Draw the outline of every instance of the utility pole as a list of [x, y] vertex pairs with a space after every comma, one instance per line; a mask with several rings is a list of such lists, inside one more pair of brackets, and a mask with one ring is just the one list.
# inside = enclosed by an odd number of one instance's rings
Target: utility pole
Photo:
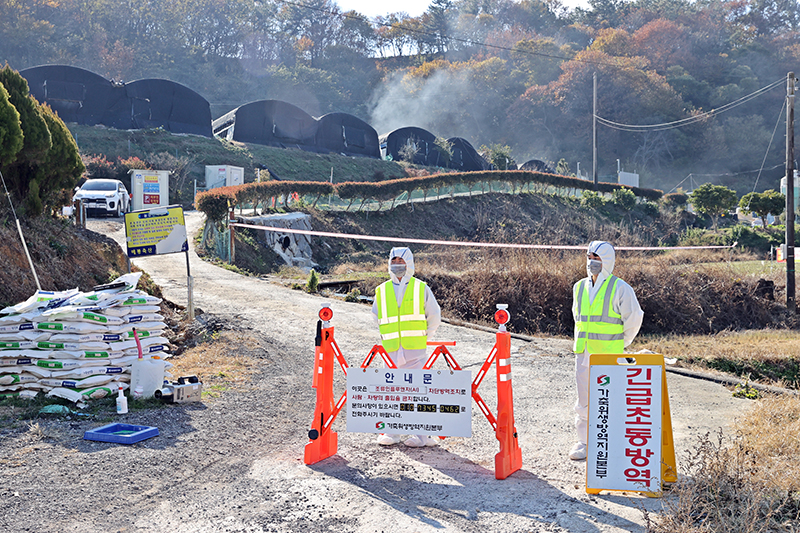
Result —
[[593, 179], [594, 189], [597, 190], [598, 181], [597, 164], [597, 80], [596, 71], [593, 74], [593, 131], [592, 135], [593, 141]]
[[786, 131], [786, 251], [786, 300], [787, 310], [792, 314], [796, 312], [795, 291], [795, 267], [794, 244], [795, 231], [794, 222], [795, 215], [794, 210], [794, 200], [795, 196], [794, 185], [794, 112], [795, 90], [795, 79], [793, 71], [787, 74], [787, 108]]

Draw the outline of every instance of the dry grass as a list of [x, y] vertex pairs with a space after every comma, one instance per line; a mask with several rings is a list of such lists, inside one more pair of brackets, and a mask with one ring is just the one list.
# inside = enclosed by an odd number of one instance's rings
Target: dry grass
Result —
[[385, 271], [385, 264], [379, 264], [374, 261], [355, 262], [347, 261], [346, 262], [338, 264], [330, 271], [330, 274], [337, 277], [349, 277], [358, 274], [374, 275], [381, 274]]
[[219, 397], [223, 391], [246, 388], [251, 378], [259, 369], [258, 360], [246, 354], [255, 349], [261, 349], [258, 340], [251, 336], [233, 331], [223, 331], [212, 335], [208, 341], [188, 349], [179, 356], [169, 360], [175, 365], [170, 371], [176, 379], [182, 376], [197, 376], [203, 384], [203, 400]]
[[685, 365], [711, 369], [735, 374], [754, 381], [759, 381], [795, 389], [800, 388], [800, 338], [794, 330], [762, 329], [764, 330], [724, 331], [713, 335], [669, 336], [639, 339], [634, 348], [643, 347], [666, 356], [677, 358]]
[[[451, 251], [437, 255], [435, 251], [421, 255], [417, 271], [431, 286], [446, 313], [453, 317], [468, 321], [490, 320], [497, 303], [508, 303], [512, 314], [511, 329], [520, 333], [571, 336], [573, 329], [571, 310], [573, 284], [585, 275], [585, 255], [578, 252], [504, 251]], [[722, 331], [786, 326], [785, 307], [778, 303], [784, 285], [776, 274], [774, 300], [757, 291], [759, 277], [740, 274], [730, 263], [703, 265], [696, 262], [709, 258], [684, 252], [653, 254], [621, 252], [618, 256], [614, 273], [629, 283], [634, 289], [645, 313], [641, 334], [714, 334]]]
[[800, 399], [789, 396], [766, 398], [758, 402], [748, 416], [738, 422], [735, 429], [746, 447], [752, 450], [758, 459], [759, 468], [751, 478], [754, 482], [777, 489], [789, 491], [800, 497]]
[[800, 424], [800, 399], [793, 397], [763, 399], [737, 426], [737, 437], [727, 441], [721, 434], [713, 441], [707, 434], [687, 458], [687, 475], [676, 484], [666, 502], [665, 509], [659, 516], [646, 516], [649, 533], [735, 532], [739, 533], [794, 532], [800, 531]]

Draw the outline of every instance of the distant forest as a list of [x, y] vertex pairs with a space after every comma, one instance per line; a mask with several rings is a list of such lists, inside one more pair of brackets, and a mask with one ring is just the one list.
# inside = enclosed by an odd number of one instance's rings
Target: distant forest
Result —
[[[355, 12], [344, 12], [331, 0], [27, 0], [0, 0], [0, 58], [17, 70], [44, 64], [64, 64], [88, 69], [110, 79], [164, 78], [184, 84], [208, 99], [213, 119], [247, 102], [265, 99], [285, 100], [316, 116], [335, 111], [354, 114], [371, 124], [381, 134], [403, 126], [419, 126], [443, 137], [465, 137], [475, 146], [508, 146], [517, 163], [536, 158], [560, 165], [560, 170], [587, 176], [592, 166], [592, 77], [597, 74], [599, 175], [615, 175], [618, 163], [625, 171], [640, 172], [643, 186], [669, 191], [679, 184], [686, 190], [707, 181], [735, 188], [739, 194], [777, 187], [784, 168], [786, 74], [800, 69], [800, 2], [796, 0], [591, 0], [589, 9], [566, 10], [558, 0], [434, 0], [424, 14], [416, 18], [400, 12], [371, 20]], [[630, 128], [622, 125], [663, 124], [696, 117], [683, 127]]]

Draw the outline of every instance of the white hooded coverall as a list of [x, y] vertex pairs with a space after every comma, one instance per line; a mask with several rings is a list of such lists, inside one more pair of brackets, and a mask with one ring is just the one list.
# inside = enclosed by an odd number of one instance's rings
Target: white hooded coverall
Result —
[[[617, 283], [614, 298], [611, 303], [613, 311], [620, 315], [623, 323], [624, 347], [629, 346], [637, 335], [641, 326], [644, 314], [633, 290], [627, 283], [620, 279]], [[582, 353], [576, 353], [576, 374], [577, 400], [574, 408], [576, 415], [575, 423], [578, 442], [587, 444], [588, 429], [589, 353], [586, 348]], [[598, 276], [596, 282], [592, 284], [592, 277], [587, 265], [587, 272], [588, 276], [585, 287], [589, 287], [589, 300], [593, 301], [599, 289], [607, 278], [612, 275], [615, 264], [615, 252], [613, 247], [610, 243], [602, 241], [593, 241], [589, 246], [587, 253], [597, 254], [602, 260], [602, 270]], [[577, 324], [577, 300], [573, 299], [572, 313]], [[575, 296], [580, 279], [572, 289]], [[577, 339], [577, 325], [575, 335]]]
[[[401, 304], [410, 279], [415, 274], [415, 269], [413, 255], [410, 249], [406, 247], [396, 247], [391, 250], [389, 258], [389, 268], [392, 258], [399, 257], [406, 262], [406, 272], [400, 280], [389, 270], [390, 276], [395, 294], [397, 307]], [[397, 351], [387, 352], [399, 369], [421, 369], [427, 359], [427, 350], [423, 349], [417, 350], [406, 350], [401, 345]], [[426, 284], [424, 299], [424, 310], [427, 326], [427, 337], [430, 338], [438, 328], [441, 323], [441, 310], [431, 290]], [[376, 299], [373, 304], [372, 311], [376, 327], [379, 323], [378, 314], [378, 303]]]

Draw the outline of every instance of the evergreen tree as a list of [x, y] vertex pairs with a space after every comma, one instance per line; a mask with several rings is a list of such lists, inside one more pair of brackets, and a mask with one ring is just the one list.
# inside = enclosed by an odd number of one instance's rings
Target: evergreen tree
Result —
[[[2, 94], [8, 94], [7, 100], [0, 94], [0, 156], [7, 152], [16, 156], [0, 157], [0, 167], [9, 190], [16, 202], [21, 202], [30, 216], [41, 215], [47, 206], [55, 206], [62, 190], [74, 188], [84, 169], [75, 141], [61, 119], [47, 106], [42, 106], [28, 94], [27, 81], [7, 65], [0, 72], [0, 85], [3, 89]], [[14, 110], [21, 133], [21, 150], [15, 142], [12, 125], [14, 114], [9, 111], [8, 107]], [[4, 129], [10, 133], [8, 143], [4, 138]], [[12, 118], [4, 121], [3, 116]], [[3, 105], [5, 99], [9, 104]]]

